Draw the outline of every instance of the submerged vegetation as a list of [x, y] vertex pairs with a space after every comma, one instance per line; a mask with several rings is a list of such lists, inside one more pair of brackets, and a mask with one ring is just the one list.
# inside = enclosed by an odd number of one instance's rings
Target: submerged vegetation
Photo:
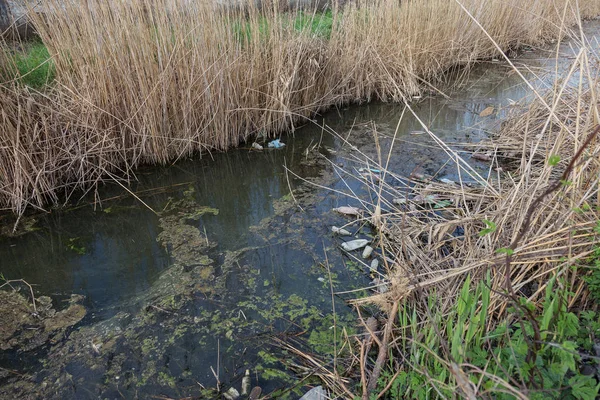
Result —
[[[32, 13], [32, 21], [52, 59], [54, 82], [42, 95], [23, 88], [9, 42], [1, 46], [0, 71], [17, 73], [0, 86], [0, 106], [4, 112], [0, 124], [0, 206], [21, 213], [24, 209], [59, 202], [60, 196], [76, 188], [88, 189], [103, 178], [127, 177], [132, 168], [141, 163], [163, 163], [208, 149], [227, 149], [256, 134], [272, 135], [294, 127], [300, 120], [333, 105], [370, 100], [401, 101], [422, 90], [424, 81], [433, 81], [449, 68], [497, 55], [498, 51], [559, 37], [578, 18], [600, 14], [597, 1], [581, 1], [576, 11], [570, 1], [538, 0], [524, 12], [520, 0], [500, 1], [388, 0], [347, 2], [343, 7], [334, 3], [331, 10], [323, 14], [297, 10], [285, 11], [272, 4], [259, 8], [252, 4], [241, 8], [218, 6], [213, 3], [164, 0], [109, 3], [95, 0], [83, 8], [78, 1], [51, 0], [44, 3], [43, 13]], [[487, 33], [498, 42], [498, 48], [490, 42]]]

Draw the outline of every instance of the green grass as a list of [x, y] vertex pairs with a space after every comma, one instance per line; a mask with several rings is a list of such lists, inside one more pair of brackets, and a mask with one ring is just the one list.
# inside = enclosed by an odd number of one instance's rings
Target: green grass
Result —
[[38, 41], [23, 43], [23, 50], [19, 50], [14, 53], [14, 61], [17, 69], [20, 82], [25, 85], [36, 89], [40, 89], [49, 84], [54, 80], [55, 74], [54, 66], [47, 48], [42, 42]]
[[494, 328], [488, 330], [490, 293], [489, 282], [480, 283], [473, 291], [468, 278], [455, 306], [447, 316], [436, 311], [436, 301], [433, 296], [429, 300], [432, 313], [430, 320], [419, 323], [416, 312], [407, 307], [399, 312], [399, 322], [402, 327], [401, 354], [396, 359], [404, 359], [402, 370], [394, 377], [396, 370], [392, 365], [380, 378], [379, 389], [384, 387], [393, 379], [386, 398], [393, 399], [413, 398], [420, 399], [443, 397], [451, 398], [457, 393], [462, 393], [453, 365], [459, 366], [465, 379], [478, 386], [478, 394], [497, 399], [515, 399], [513, 390], [526, 393], [530, 399], [595, 399], [598, 393], [600, 386], [594, 377], [582, 374], [581, 367], [585, 364], [594, 365], [594, 361], [584, 355], [592, 353], [592, 347], [600, 335], [600, 315], [593, 311], [585, 311], [577, 314], [567, 310], [565, 286], [554, 280], [549, 281], [542, 307], [538, 309], [524, 298], [520, 299], [524, 307], [530, 310], [541, 337], [537, 349], [533, 350], [531, 346], [534, 335], [534, 324], [523, 313], [523, 308], [513, 309], [509, 316]]
[[[329, 10], [324, 12], [314, 13], [309, 13], [301, 11], [292, 16], [291, 14], [285, 14], [281, 21], [282, 26], [286, 27], [290, 27], [297, 32], [304, 32], [309, 34], [309, 36], [325, 39], [329, 39], [333, 28], [333, 13]], [[236, 37], [244, 43], [249, 42], [252, 35], [252, 24], [247, 21], [234, 21], [232, 24]], [[266, 37], [269, 31], [269, 18], [265, 17], [261, 17], [258, 22], [259, 37]]]

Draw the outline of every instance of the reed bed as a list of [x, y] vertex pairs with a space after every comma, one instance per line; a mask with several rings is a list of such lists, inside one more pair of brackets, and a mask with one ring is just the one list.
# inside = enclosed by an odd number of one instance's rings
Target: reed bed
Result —
[[[597, 310], [596, 300], [591, 300], [586, 279], [598, 271], [600, 250], [600, 105], [599, 56], [584, 44], [565, 76], [558, 77], [550, 91], [535, 93], [535, 99], [511, 114], [494, 137], [480, 145], [479, 151], [489, 154], [489, 174], [481, 176], [457, 153], [445, 146], [427, 127], [423, 127], [454, 161], [460, 179], [455, 182], [414, 174], [410, 177], [399, 176], [387, 168], [387, 158], [373, 159], [364, 154], [357, 155], [356, 160], [369, 172], [348, 178], [362, 180], [370, 191], [370, 197], [357, 199], [365, 206], [361, 222], [371, 224], [379, 233], [377, 244], [384, 266], [374, 276], [370, 296], [353, 301], [361, 316], [364, 335], [347, 339], [356, 352], [346, 355], [346, 377], [361, 382], [358, 390], [340, 380], [337, 370], [317, 371], [327, 381], [337, 381], [331, 388], [349, 398], [423, 398], [457, 396], [468, 398], [561, 398], [577, 390], [560, 377], [576, 375], [586, 359], [585, 350], [576, 347], [564, 352], [582, 363], [551, 379], [546, 375], [546, 362], [552, 361], [567, 342], [551, 343], [564, 329], [562, 318], [568, 313], [576, 321], [589, 310]], [[375, 305], [383, 312], [374, 321], [362, 320], [369, 305]], [[576, 398], [593, 398], [598, 389], [592, 379], [589, 392], [577, 394]], [[590, 328], [591, 343], [597, 343], [599, 332]], [[499, 349], [500, 337], [506, 340], [507, 349]], [[513, 354], [521, 351], [522, 360]]]
[[[563, 35], [569, 25], [581, 18], [600, 14], [600, 4], [591, 0], [580, 1], [578, 9], [568, 0], [542, 0], [525, 6], [518, 0], [463, 1], [427, 0], [395, 1], [391, 0], [355, 1], [341, 6], [334, 2], [325, 19], [320, 11], [284, 10], [275, 3], [230, 7], [184, 0], [87, 1], [50, 0], [31, 10], [31, 19], [51, 55], [56, 77], [41, 93], [21, 87], [9, 44], [1, 44], [0, 61], [2, 119], [0, 123], [0, 206], [20, 213], [28, 207], [40, 207], [69, 198], [75, 189], [91, 189], [102, 177], [132, 178], [133, 168], [141, 163], [167, 163], [192, 154], [225, 149], [256, 136], [271, 137], [293, 129], [295, 124], [330, 106], [370, 100], [399, 101], [424, 89], [424, 83], [437, 80], [451, 67], [468, 64], [522, 44], [534, 44]], [[490, 44], [488, 33], [499, 45]]]

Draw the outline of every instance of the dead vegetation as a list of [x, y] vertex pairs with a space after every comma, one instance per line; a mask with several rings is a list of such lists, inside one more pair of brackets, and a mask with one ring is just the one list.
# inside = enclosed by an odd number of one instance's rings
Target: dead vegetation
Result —
[[[19, 86], [11, 56], [11, 45], [3, 42], [0, 54], [0, 106], [0, 206], [20, 213], [28, 207], [42, 207], [49, 203], [59, 203], [72, 196], [74, 188], [87, 190], [104, 177], [133, 178], [132, 168], [141, 163], [165, 163], [206, 150], [224, 150], [254, 135], [274, 135], [293, 128], [295, 123], [335, 104], [372, 100], [399, 101], [422, 90], [424, 81], [434, 81], [449, 68], [496, 55], [498, 51], [559, 37], [577, 18], [600, 14], [600, 5], [594, 0], [579, 1], [579, 10], [569, 1], [538, 0], [524, 9], [521, 0], [457, 1], [425, 0], [399, 1], [386, 0], [353, 2], [341, 8], [335, 2], [329, 14], [297, 10], [284, 12], [276, 6], [217, 9], [212, 3], [164, 0], [142, 0], [123, 2], [88, 1], [84, 7], [78, 1], [49, 0], [31, 18], [55, 64], [56, 80], [41, 93]], [[498, 48], [489, 41], [487, 33], [498, 43]]]
[[[534, 364], [540, 360], [547, 333], [540, 326], [537, 315], [551, 315], [547, 308], [555, 290], [563, 296], [565, 311], [596, 309], [583, 278], [592, 273], [600, 244], [600, 146], [599, 59], [581, 38], [583, 46], [567, 73], [557, 79], [553, 88], [545, 93], [535, 93], [535, 99], [520, 111], [511, 115], [494, 138], [479, 146], [490, 156], [488, 176], [479, 175], [459, 154], [446, 146], [424, 125], [423, 129], [444, 148], [455, 165], [459, 179], [455, 182], [424, 176], [401, 177], [388, 170], [386, 158], [373, 159], [363, 154], [357, 157], [369, 171], [382, 171], [370, 177], [356, 176], [369, 187], [371, 201], [359, 199], [366, 207], [364, 219], [379, 231], [378, 246], [385, 264], [376, 281], [386, 289], [353, 301], [358, 310], [369, 304], [376, 305], [385, 316], [376, 330], [361, 318], [364, 329], [377, 351], [369, 353], [366, 339], [347, 339], [356, 349], [346, 362], [355, 369], [347, 375], [361, 382], [363, 399], [384, 397], [402, 371], [419, 371], [430, 394], [443, 398], [445, 393], [457, 393], [468, 398], [494, 398], [503, 392], [522, 399], [545, 391], [547, 395], [562, 392], [535, 384], [535, 378], [519, 380], [516, 370], [508, 380], [493, 372], [503, 361], [495, 357], [490, 337], [495, 328], [506, 322], [514, 331], [527, 325], [531, 331], [525, 335], [527, 361]], [[472, 328], [484, 332], [488, 342], [478, 348], [488, 360], [483, 369], [473, 364], [465, 354]], [[446, 378], [435, 378], [424, 364], [410, 363], [416, 353], [429, 352], [446, 373]], [[461, 303], [475, 292], [487, 291], [489, 298], [466, 306]], [[457, 326], [456, 312], [472, 306], [471, 317]], [[398, 187], [388, 184], [392, 177], [404, 183]], [[439, 339], [438, 353], [431, 345]], [[336, 390], [347, 395], [348, 387], [340, 388]], [[330, 380], [339, 373], [330, 370]]]

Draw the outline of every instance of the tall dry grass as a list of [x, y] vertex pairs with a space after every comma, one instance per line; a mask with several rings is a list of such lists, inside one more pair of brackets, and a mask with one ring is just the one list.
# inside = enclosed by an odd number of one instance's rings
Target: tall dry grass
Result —
[[[0, 90], [2, 113], [0, 124], [0, 206], [20, 212], [29, 205], [40, 207], [75, 188], [86, 188], [108, 172], [127, 176], [127, 171], [141, 163], [165, 163], [203, 150], [226, 149], [254, 135], [272, 136], [293, 128], [296, 122], [335, 104], [371, 100], [398, 101], [421, 90], [425, 81], [435, 80], [449, 68], [496, 55], [497, 51], [477, 24], [463, 10], [457, 1], [437, 0], [397, 0], [355, 1], [340, 8], [334, 1], [331, 29], [315, 29], [314, 23], [294, 24], [301, 10], [282, 12], [277, 6], [217, 7], [213, 3], [182, 0], [87, 1], [47, 0], [42, 13], [32, 13], [33, 23], [52, 55], [56, 68], [56, 81], [41, 95], [5, 83]], [[596, 0], [581, 0], [578, 10], [570, 0], [540, 0], [527, 5], [518, 0], [460, 1], [504, 50], [557, 37], [579, 18], [600, 14], [600, 6]], [[10, 58], [0, 51], [0, 71], [10, 71]], [[308, 20], [317, 21], [318, 15], [308, 13]]]

